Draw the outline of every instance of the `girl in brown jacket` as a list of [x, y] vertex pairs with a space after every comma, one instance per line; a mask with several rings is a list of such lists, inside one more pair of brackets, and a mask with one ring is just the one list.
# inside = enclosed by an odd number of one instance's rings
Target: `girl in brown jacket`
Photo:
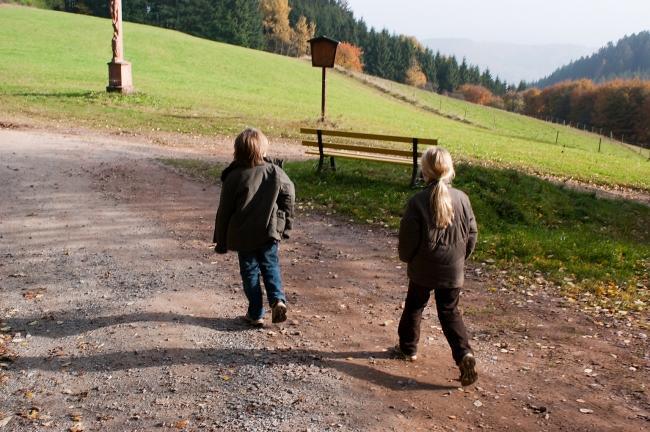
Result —
[[464, 282], [464, 269], [465, 261], [473, 251], [477, 241], [477, 226], [469, 199], [463, 192], [450, 187], [455, 174], [452, 159], [448, 151], [440, 147], [431, 147], [422, 155], [421, 168], [427, 187], [410, 199], [400, 225], [399, 240], [399, 258], [408, 264], [409, 286], [404, 309], [398, 329], [400, 353], [407, 359], [415, 360], [423, 310], [427, 304], [433, 290], [439, 320], [461, 374], [461, 384], [465, 386], [474, 383], [478, 378], [475, 368], [475, 360], [461, 313], [458, 309], [459, 295]]

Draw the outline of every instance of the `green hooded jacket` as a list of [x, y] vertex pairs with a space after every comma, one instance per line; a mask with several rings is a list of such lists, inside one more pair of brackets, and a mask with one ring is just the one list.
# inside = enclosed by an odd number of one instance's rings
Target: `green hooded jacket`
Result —
[[232, 164], [224, 171], [222, 188], [216, 217], [213, 241], [217, 244], [216, 251], [223, 253], [229, 250], [247, 252], [256, 250], [274, 240], [279, 241], [288, 234], [292, 227], [295, 197], [294, 185], [282, 168], [272, 163], [266, 163], [250, 168]]

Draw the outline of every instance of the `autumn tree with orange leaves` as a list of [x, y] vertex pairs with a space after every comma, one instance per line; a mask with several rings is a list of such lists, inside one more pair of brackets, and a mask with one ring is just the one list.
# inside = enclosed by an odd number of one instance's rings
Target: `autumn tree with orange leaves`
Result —
[[412, 61], [412, 64], [406, 72], [405, 77], [406, 84], [419, 88], [424, 88], [427, 83], [427, 78], [419, 64], [415, 61]]
[[363, 72], [363, 67], [362, 58], [363, 52], [359, 47], [347, 42], [341, 42], [338, 47], [335, 61], [337, 65], [349, 70], [356, 72]]

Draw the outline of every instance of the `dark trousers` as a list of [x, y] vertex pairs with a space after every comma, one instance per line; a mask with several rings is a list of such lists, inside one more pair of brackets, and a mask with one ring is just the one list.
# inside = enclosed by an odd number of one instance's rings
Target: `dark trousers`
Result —
[[[460, 362], [464, 355], [472, 352], [469, 342], [467, 331], [458, 307], [460, 288], [451, 289], [442, 288], [434, 290], [436, 308], [442, 329], [452, 351], [452, 355], [456, 363]], [[398, 329], [401, 350], [408, 355], [414, 355], [417, 351], [417, 347], [420, 336], [420, 329], [423, 311], [430, 298], [432, 289], [410, 282], [403, 312]]]

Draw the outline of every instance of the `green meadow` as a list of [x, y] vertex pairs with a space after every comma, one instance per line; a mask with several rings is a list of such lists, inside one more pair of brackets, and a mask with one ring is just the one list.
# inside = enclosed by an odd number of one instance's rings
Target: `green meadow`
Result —
[[[200, 39], [177, 32], [129, 23], [125, 24], [126, 59], [133, 63], [134, 83], [139, 93], [131, 96], [105, 94], [112, 28], [109, 20], [24, 7], [1, 6], [0, 14], [0, 113], [31, 116], [95, 128], [121, 129], [134, 132], [171, 131], [204, 135], [233, 134], [249, 124], [260, 127], [271, 136], [298, 137], [300, 126], [316, 126], [320, 107], [320, 71], [305, 61]], [[639, 155], [616, 143], [605, 142], [597, 153], [598, 136], [562, 127], [559, 144], [555, 144], [555, 125], [393, 84], [401, 92], [410, 92], [418, 103], [414, 104], [339, 72], [331, 71], [328, 81], [328, 127], [367, 132], [438, 138], [458, 159], [481, 162], [493, 166], [605, 184], [615, 184], [650, 190], [650, 163], [646, 155]], [[443, 109], [444, 117], [418, 105]]]

